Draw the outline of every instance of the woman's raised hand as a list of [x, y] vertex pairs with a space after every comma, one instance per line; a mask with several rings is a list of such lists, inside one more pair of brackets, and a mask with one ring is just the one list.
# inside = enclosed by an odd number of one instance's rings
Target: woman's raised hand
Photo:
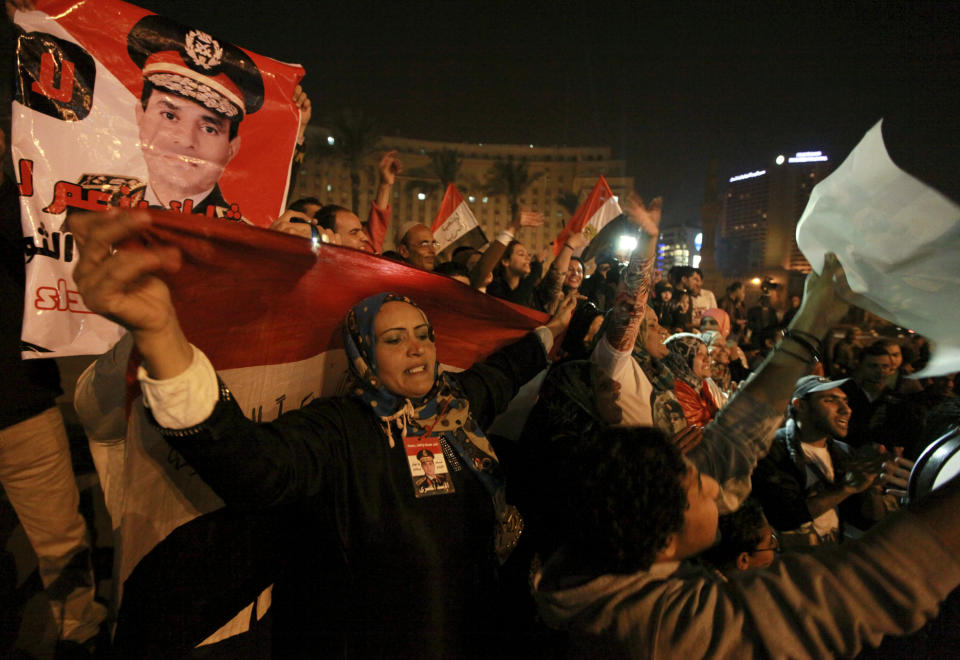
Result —
[[555, 338], [561, 334], [566, 329], [569, 324], [578, 301], [581, 296], [579, 296], [576, 289], [571, 289], [560, 301], [554, 314], [551, 318], [545, 325], [551, 332]]
[[150, 217], [146, 212], [111, 210], [104, 213], [90, 213], [70, 215], [69, 225], [80, 248], [79, 259], [74, 271], [74, 278], [87, 308], [129, 329], [144, 358], [146, 367], [153, 378], [168, 378], [181, 372], [191, 363], [192, 352], [180, 328], [168, 287], [156, 274], [163, 272], [174, 273], [181, 267], [181, 255], [177, 248], [147, 241], [142, 231], [150, 225]]

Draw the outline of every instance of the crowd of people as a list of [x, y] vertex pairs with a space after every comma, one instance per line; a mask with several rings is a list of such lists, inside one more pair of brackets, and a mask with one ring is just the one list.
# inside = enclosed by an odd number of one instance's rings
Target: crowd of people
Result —
[[[413, 300], [387, 292], [358, 302], [343, 323], [354, 387], [348, 396], [320, 400], [265, 425], [246, 420], [208, 360], [182, 334], [165, 285], [155, 274], [178, 268], [176, 250], [118, 251], [113, 247], [143, 230], [150, 220], [133, 214], [78, 217], [72, 222], [84, 253], [75, 275], [88, 306], [126, 325], [143, 361], [139, 375], [145, 401], [166, 439], [238, 515], [274, 512], [270, 533], [292, 546], [270, 556], [279, 566], [322, 558], [309, 572], [269, 571], [274, 587], [273, 651], [284, 658], [319, 654], [485, 656], [513, 647], [543, 653], [595, 655], [613, 648], [637, 657], [745, 653], [817, 657], [854, 654], [887, 634], [911, 633], [954, 586], [954, 538], [913, 519], [939, 513], [900, 513], [913, 460], [933, 436], [922, 429], [926, 413], [955, 403], [941, 382], [903, 379], [890, 354], [913, 344], [910, 339], [869, 341], [858, 353], [853, 378], [827, 378], [841, 368], [826, 358], [828, 339], [847, 315], [842, 267], [831, 255], [820, 276], [809, 275], [805, 297], [792, 316], [771, 314], [777, 331], [740, 322], [719, 307], [696, 269], [676, 268], [663, 288], [654, 267], [661, 203], [630, 196], [623, 207], [640, 240], [626, 262], [606, 258], [609, 269], [583, 277], [583, 262], [571, 257], [587, 240], [575, 234], [549, 266], [537, 265], [516, 235], [539, 217], [523, 213], [483, 251], [467, 248], [441, 263], [427, 227], [408, 222], [397, 229], [398, 257], [412, 268], [434, 271], [498, 297], [551, 314], [548, 324], [461, 374], [446, 372], [438, 365], [431, 322]], [[487, 431], [523, 385], [539, 375], [544, 378], [515, 441]], [[334, 248], [374, 251], [366, 231], [355, 214], [335, 207], [325, 235]], [[664, 328], [648, 295], [672, 290], [689, 299], [699, 327]], [[292, 226], [307, 239], [323, 204], [313, 214], [304, 199], [292, 205], [309, 221]], [[297, 525], [320, 531], [293, 542], [282, 525], [292, 507]], [[828, 577], [836, 580], [832, 601], [805, 587]], [[895, 560], [898, 568], [880, 576], [860, 563]], [[381, 160], [381, 173], [401, 170], [396, 153]], [[818, 608], [818, 635], [806, 629], [810, 606]], [[742, 286], [732, 285], [723, 301], [742, 304]], [[912, 430], [892, 423], [906, 415], [897, 406], [912, 408]], [[137, 640], [124, 636], [121, 610], [119, 638], [138, 651]], [[407, 456], [414, 455], [422, 470], [412, 471]], [[709, 593], [709, 606], [689, 608]], [[311, 608], [308, 593], [327, 602]], [[532, 565], [533, 591], [523, 588]]]
[[[960, 582], [960, 484], [951, 482], [920, 504], [905, 501], [910, 469], [928, 444], [958, 423], [954, 376], [911, 378], [930, 356], [922, 339], [889, 324], [890, 336], [876, 338], [850, 325], [843, 267], [832, 253], [807, 279], [802, 297], [768, 282], [749, 308], [743, 283], [724, 284], [719, 302], [698, 267], [655, 268], [663, 200], [624, 199], [624, 216], [639, 238], [630, 255], [602, 254], [584, 263], [588, 235], [574, 232], [551, 258], [543, 258], [522, 242], [523, 229], [542, 225], [542, 215], [525, 209], [482, 249], [462, 245], [441, 252], [429, 226], [392, 217], [391, 192], [404, 169], [398, 153], [388, 151], [379, 162], [377, 195], [366, 218], [316, 196], [294, 200], [269, 228], [310, 240], [321, 250], [357, 250], [458, 281], [462, 287], [543, 313], [544, 324], [464, 371], [447, 370], [438, 362], [434, 325], [415, 299], [387, 291], [357, 301], [341, 324], [351, 384], [340, 396], [316, 399], [265, 424], [246, 417], [213, 363], [185, 336], [165, 275], [180, 268], [180, 251], [154, 242], [134, 250], [123, 247], [150, 227], [150, 214], [132, 211], [70, 215], [70, 226], [81, 252], [73, 277], [88, 308], [125, 328], [124, 350], [100, 357], [83, 375], [75, 403], [97, 456], [125, 442], [126, 387], [122, 377], [131, 350], [149, 420], [226, 505], [214, 514], [244, 569], [223, 592], [206, 593], [175, 614], [137, 602], [98, 602], [62, 424], [53, 401], [60, 388], [51, 362], [19, 360], [19, 318], [4, 314], [5, 403], [0, 440], [0, 480], [35, 550], [62, 641], [59, 653], [106, 657], [601, 657], [851, 657], [891, 636], [908, 635], [914, 655], [956, 648], [957, 627], [924, 628]], [[23, 279], [16, 185], [7, 178], [2, 187], [5, 309], [22, 309]], [[271, 584], [267, 639], [241, 635], [203, 646], [205, 639]], [[217, 177], [234, 153], [235, 128], [254, 101], [228, 98], [204, 122], [223, 134], [222, 166], [194, 187], [218, 198]], [[197, 100], [160, 85], [169, 72], [144, 92], [145, 144], [165, 141], [163, 123], [149, 123], [153, 106], [188, 116]], [[181, 559], [198, 579], [227, 563], [212, 543]], [[509, 435], [491, 430], [509, 407], [520, 421]], [[164, 604], [165, 575], [140, 576]], [[311, 104], [298, 87], [302, 139]], [[182, 625], [176, 646], [154, 630]], [[157, 206], [169, 208], [171, 195], [152, 184]], [[160, 158], [151, 167], [152, 181], [168, 176]], [[99, 462], [104, 491], [117, 475]], [[45, 473], [41, 482], [22, 478], [39, 464]], [[390, 230], [396, 249], [382, 251]], [[133, 611], [156, 617], [144, 624]]]

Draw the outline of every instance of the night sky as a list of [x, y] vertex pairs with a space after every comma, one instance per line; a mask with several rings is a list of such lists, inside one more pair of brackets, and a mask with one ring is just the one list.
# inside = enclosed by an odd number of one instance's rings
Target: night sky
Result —
[[718, 159], [720, 179], [767, 166], [777, 154], [820, 149], [839, 161], [886, 111], [914, 103], [917, 89], [935, 90], [942, 122], [957, 122], [960, 69], [960, 2], [866, 2], [552, 3], [436, 2], [398, 3], [228, 2], [221, 0], [152, 0], [138, 4], [277, 59], [304, 64], [307, 74], [304, 82], [319, 121], [327, 109], [345, 104], [378, 114], [386, 134], [451, 141], [613, 146], [615, 157], [624, 158], [642, 196], [665, 195], [665, 223], [697, 222], [710, 159]]

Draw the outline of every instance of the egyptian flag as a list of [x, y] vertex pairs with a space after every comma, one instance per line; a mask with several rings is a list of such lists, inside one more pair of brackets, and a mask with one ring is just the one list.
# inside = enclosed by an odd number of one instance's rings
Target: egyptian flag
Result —
[[553, 242], [553, 251], [555, 255], [559, 254], [570, 235], [583, 231], [587, 232], [590, 239], [597, 235], [610, 221], [622, 213], [619, 205], [604, 177], [601, 175], [588, 197], [569, 221]]
[[433, 223], [432, 230], [435, 239], [439, 244], [437, 251], [441, 252], [446, 250], [450, 253], [456, 247], [462, 246], [481, 247], [489, 242], [469, 207], [452, 182], [447, 188], [438, 213]]
[[[478, 292], [450, 278], [356, 250], [321, 243], [314, 251], [310, 240], [236, 223], [152, 210], [153, 223], [140, 241], [176, 245], [183, 254], [183, 266], [177, 274], [166, 276], [185, 335], [206, 354], [249, 418], [265, 422], [317, 398], [346, 393], [348, 364], [342, 345], [342, 318], [357, 300], [385, 290], [409, 296], [424, 309], [435, 329], [439, 361], [450, 370], [464, 369], [547, 321], [547, 315]], [[138, 395], [134, 394], [127, 428], [118, 576], [123, 589], [117, 636], [127, 657], [146, 657], [147, 649], [165, 649], [156, 657], [182, 657], [200, 644], [209, 657], [248, 657], [237, 650], [262, 643], [263, 614], [270, 608], [271, 589], [283, 551], [297, 540], [280, 538], [281, 531], [297, 527], [285, 525], [282, 511], [274, 515], [240, 514], [223, 509], [223, 502], [149, 423]]]

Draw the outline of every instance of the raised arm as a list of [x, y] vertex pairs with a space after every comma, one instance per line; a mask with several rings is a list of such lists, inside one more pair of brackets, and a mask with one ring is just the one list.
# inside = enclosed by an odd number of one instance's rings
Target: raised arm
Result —
[[378, 165], [379, 179], [378, 193], [375, 201], [372, 205], [365, 225], [375, 252], [379, 254], [383, 248], [383, 244], [392, 213], [392, 208], [390, 204], [391, 191], [397, 177], [403, 170], [402, 164], [396, 156], [396, 151], [390, 151], [383, 155]]
[[474, 365], [469, 369], [452, 376], [462, 383], [471, 402], [471, 412], [482, 427], [486, 428], [497, 415], [505, 411], [520, 389], [548, 366], [547, 355], [551, 350], [554, 339], [567, 328], [578, 298], [573, 291], [562, 299], [555, 314], [545, 325], [518, 341], [504, 347], [483, 361]]
[[298, 130], [293, 159], [291, 165], [288, 199], [294, 189], [299, 172], [301, 166], [305, 157], [306, 150], [305, 145], [306, 130], [312, 115], [312, 107], [308, 96], [301, 86], [297, 85], [294, 90], [293, 101], [297, 107], [299, 112], [299, 121]]
[[158, 379], [172, 378], [186, 370], [193, 360], [193, 351], [181, 329], [167, 285], [155, 275], [160, 272], [176, 272], [182, 263], [179, 249], [170, 246], [148, 245], [132, 242], [150, 223], [149, 215], [142, 212], [122, 212], [113, 210], [99, 214], [79, 214], [70, 216], [70, 226], [81, 249], [79, 259], [74, 271], [74, 279], [87, 307], [91, 310], [125, 327], [130, 333], [143, 358], [143, 365], [150, 377]]
[[[145, 374], [140, 374], [144, 400], [169, 443], [181, 453], [209, 486], [229, 504], [250, 508], [259, 508], [308, 496], [332, 481], [324, 475], [342, 469], [343, 424], [332, 407], [308, 406], [283, 416], [271, 424], [259, 425], [245, 418], [227, 389], [221, 387], [212, 365], [202, 353], [187, 342], [176, 315], [167, 285], [155, 275], [178, 270], [182, 260], [178, 249], [137, 240], [151, 220], [146, 213], [113, 212], [72, 216], [69, 222], [82, 251], [73, 276], [88, 308], [125, 326], [142, 355]], [[369, 431], [378, 433], [375, 423]]]
[[637, 193], [631, 193], [627, 198], [624, 208], [627, 218], [641, 230], [637, 245], [632, 254], [626, 270], [622, 276], [616, 292], [614, 305], [610, 313], [612, 317], [605, 333], [605, 338], [616, 351], [623, 352], [632, 351], [645, 311], [647, 298], [651, 287], [652, 269], [655, 258], [661, 216], [662, 198], [656, 197], [647, 208]]
[[551, 313], [562, 297], [562, 288], [573, 253], [587, 245], [588, 239], [582, 231], [569, 236], [567, 241], [562, 247], [560, 252], [553, 261], [548, 271], [536, 288], [538, 298], [547, 313]]
[[478, 289], [484, 286], [487, 277], [494, 269], [499, 262], [510, 242], [515, 239], [522, 227], [536, 227], [542, 225], [543, 221], [541, 212], [521, 211], [514, 218], [510, 226], [491, 241], [480, 260], [474, 267], [470, 273], [470, 283], [473, 288]]
[[701, 471], [714, 477], [721, 485], [721, 511], [735, 510], [751, 490], [750, 476], [758, 460], [768, 452], [775, 430], [779, 427], [798, 378], [809, 373], [812, 364], [819, 356], [824, 336], [846, 313], [848, 306], [839, 296], [837, 289], [846, 290], [845, 276], [836, 256], [831, 253], [826, 256], [822, 275], [810, 272], [806, 282], [804, 299], [784, 338], [752, 377], [745, 382], [712, 422], [704, 427], [702, 444], [687, 455]]
[[401, 161], [396, 157], [397, 151], [393, 150], [386, 153], [381, 159], [378, 165], [379, 179], [379, 185], [375, 204], [382, 209], [387, 209], [390, 205], [390, 198], [393, 185], [394, 186], [397, 176], [403, 172], [403, 167]]

